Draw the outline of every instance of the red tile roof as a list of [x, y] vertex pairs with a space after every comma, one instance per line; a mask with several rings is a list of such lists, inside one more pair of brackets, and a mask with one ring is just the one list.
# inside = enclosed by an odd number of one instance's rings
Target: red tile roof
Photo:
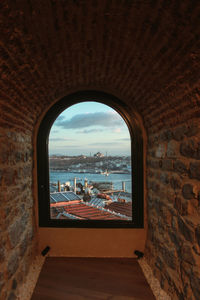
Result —
[[125, 219], [121, 217], [105, 210], [102, 210], [98, 208], [91, 206], [87, 205], [84, 203], [80, 203], [78, 204], [71, 204], [64, 207], [65, 211], [70, 214], [86, 219], [99, 220], [120, 220]]
[[[112, 203], [105, 206], [105, 209], [91, 205], [87, 205], [86, 203], [81, 200], [74, 200], [72, 201], [52, 203], [50, 204], [51, 212], [51, 218], [54, 219], [58, 218], [61, 219], [81, 219], [90, 220], [88, 219], [95, 220], [124, 220], [128, 219], [133, 216], [132, 215], [132, 206], [131, 202], [127, 203], [112, 202]], [[122, 214], [120, 215], [117, 214]]]
[[120, 202], [113, 202], [111, 203], [106, 205], [105, 208], [120, 214], [125, 215], [129, 217], [132, 217], [132, 202], [124, 202], [126, 203]]
[[51, 203], [50, 206], [51, 207], [61, 207], [73, 204], [76, 204], [82, 202], [82, 200], [74, 200], [70, 201], [64, 202]]

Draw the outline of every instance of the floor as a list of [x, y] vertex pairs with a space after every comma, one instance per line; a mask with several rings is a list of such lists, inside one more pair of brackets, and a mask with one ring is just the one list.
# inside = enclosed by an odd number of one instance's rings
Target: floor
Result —
[[31, 300], [82, 300], [84, 299], [99, 300], [103, 299], [108, 300], [156, 300], [146, 280], [136, 259], [128, 258], [69, 258], [47, 257], [42, 269]]

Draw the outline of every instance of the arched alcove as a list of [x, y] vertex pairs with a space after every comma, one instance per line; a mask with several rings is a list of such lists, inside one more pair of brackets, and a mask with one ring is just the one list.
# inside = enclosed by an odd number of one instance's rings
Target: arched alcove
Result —
[[[117, 230], [125, 236], [130, 234], [130, 230], [136, 230], [136, 235], [133, 234], [128, 237], [134, 240], [136, 244], [129, 245], [127, 249], [129, 248], [128, 252], [132, 257], [135, 248], [141, 243], [144, 245], [139, 249], [144, 248], [145, 240], [144, 217], [144, 174], [143, 141], [142, 128], [140, 128], [138, 120], [125, 103], [113, 95], [98, 91], [94, 91], [82, 91], [68, 95], [57, 102], [47, 111], [40, 124], [37, 136], [37, 164], [38, 186], [38, 200], [39, 222], [39, 232], [45, 232], [48, 230], [50, 234], [51, 229], [45, 229], [49, 227], [57, 227], [51, 230], [57, 230], [57, 236], [66, 229], [66, 232], [80, 228], [81, 233], [84, 229], [84, 234], [90, 234], [93, 232], [86, 228], [98, 228], [99, 231], [104, 229], [104, 237], [107, 236], [111, 241], [112, 228], [115, 228], [114, 233], [121, 244], [120, 239], [120, 235], [117, 234]], [[60, 114], [67, 108], [75, 104], [86, 101], [89, 102], [93, 101], [108, 105], [118, 113], [123, 119], [130, 132], [131, 142], [131, 160], [132, 170], [131, 174], [132, 186], [132, 219], [125, 220], [100, 220], [96, 221], [92, 220], [67, 220], [51, 218], [50, 213], [50, 201], [49, 178], [49, 168], [48, 141], [49, 135], [52, 125]], [[137, 234], [137, 228], [141, 228], [143, 235], [143, 241], [141, 241], [141, 235], [137, 242], [136, 240]], [[112, 246], [112, 255], [116, 256], [121, 255], [116, 248]], [[88, 256], [102, 255], [95, 253], [91, 254], [91, 251], [84, 255]], [[68, 236], [68, 239], [74, 239], [74, 237]], [[70, 230], [66, 228], [70, 226]], [[55, 244], [59, 244], [58, 240]], [[46, 237], [52, 234], [45, 235]], [[99, 241], [95, 240], [97, 244]], [[121, 247], [121, 252], [123, 252]]]

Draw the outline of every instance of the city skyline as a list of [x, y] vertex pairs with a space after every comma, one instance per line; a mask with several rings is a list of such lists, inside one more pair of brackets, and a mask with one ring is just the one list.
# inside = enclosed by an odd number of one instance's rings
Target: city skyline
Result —
[[85, 155], [89, 156], [90, 154], [100, 152], [106, 155], [130, 155], [131, 151], [130, 135], [128, 127], [123, 119], [115, 110], [108, 106], [97, 102], [80, 102], [82, 103], [75, 104], [63, 111], [54, 122], [49, 135], [49, 155]]

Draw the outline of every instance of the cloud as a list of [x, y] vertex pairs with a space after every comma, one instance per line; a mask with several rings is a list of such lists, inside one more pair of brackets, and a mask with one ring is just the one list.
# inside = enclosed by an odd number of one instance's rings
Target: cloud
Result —
[[125, 125], [123, 120], [118, 113], [114, 112], [93, 112], [95, 113], [78, 114], [74, 116], [69, 120], [64, 120], [63, 118], [59, 119], [56, 120], [56, 125], [66, 129], [73, 129], [90, 127], [94, 126], [109, 127], [117, 127]]
[[68, 146], [64, 145], [59, 145], [57, 146], [57, 145], [51, 149], [63, 148], [67, 149], [68, 148], [78, 148], [76, 147], [80, 148], [80, 146], [78, 145], [66, 145]]
[[51, 133], [58, 133], [60, 131], [56, 130], [52, 130]]
[[102, 146], [112, 146], [120, 143], [116, 142], [112, 143], [114, 142], [98, 142], [96, 143], [91, 143], [88, 145]]
[[117, 141], [131, 141], [131, 139], [129, 138], [119, 138], [121, 139], [117, 139]]
[[84, 130], [78, 131], [75, 133], [86, 134], [97, 132], [104, 132], [104, 130], [102, 129], [93, 129], [89, 130]]
[[121, 133], [121, 128], [117, 127], [119, 128], [116, 128], [112, 131], [115, 133]]
[[55, 122], [59, 122], [65, 119], [65, 117], [63, 115], [59, 115], [56, 120]]
[[74, 141], [74, 139], [60, 138], [50, 138], [49, 141], [52, 142], [57, 142], [70, 141]]

